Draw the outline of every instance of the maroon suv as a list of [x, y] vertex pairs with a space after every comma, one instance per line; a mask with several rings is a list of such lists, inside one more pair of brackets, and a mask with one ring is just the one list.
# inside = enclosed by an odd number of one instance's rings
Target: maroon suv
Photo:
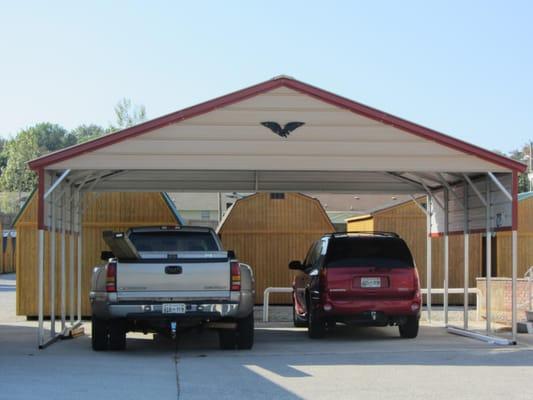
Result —
[[414, 338], [418, 334], [421, 305], [421, 297], [418, 273], [410, 251], [404, 240], [394, 233], [380, 232], [351, 232], [329, 234], [316, 241], [311, 247], [304, 261], [292, 261], [289, 265], [290, 269], [299, 271], [293, 282], [293, 313], [295, 326], [307, 326], [310, 338], [322, 338], [328, 329], [334, 327], [338, 323], [379, 326], [398, 325], [401, 338]]

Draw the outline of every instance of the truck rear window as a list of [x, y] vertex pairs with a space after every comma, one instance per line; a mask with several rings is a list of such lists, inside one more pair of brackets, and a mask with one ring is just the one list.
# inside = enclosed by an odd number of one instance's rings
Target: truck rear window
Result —
[[335, 239], [329, 243], [326, 261], [326, 268], [345, 267], [367, 267], [406, 268], [413, 267], [414, 263], [410, 251], [404, 241], [396, 238], [353, 237]]
[[129, 237], [130, 240], [139, 252], [175, 252], [198, 251], [218, 251], [219, 249], [213, 235], [207, 232], [132, 232]]

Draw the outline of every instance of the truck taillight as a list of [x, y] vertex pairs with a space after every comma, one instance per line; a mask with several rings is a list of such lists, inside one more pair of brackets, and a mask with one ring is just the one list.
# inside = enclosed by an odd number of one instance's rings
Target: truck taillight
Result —
[[106, 265], [106, 292], [116, 292], [116, 267], [117, 267], [116, 263], [112, 262], [111, 262]]
[[241, 289], [241, 279], [240, 266], [239, 262], [235, 261], [230, 262], [231, 276], [231, 286], [230, 290], [233, 291], [240, 291]]

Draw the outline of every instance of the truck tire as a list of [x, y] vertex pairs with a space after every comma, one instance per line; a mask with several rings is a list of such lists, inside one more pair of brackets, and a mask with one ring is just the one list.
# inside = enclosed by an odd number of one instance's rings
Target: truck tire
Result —
[[252, 348], [254, 343], [254, 316], [252, 311], [248, 316], [242, 319], [237, 320], [236, 339], [236, 344], [238, 349], [248, 350]]
[[401, 337], [404, 338], [416, 338], [418, 334], [419, 328], [419, 318], [415, 317], [407, 317], [407, 319], [405, 323], [399, 325], [399, 332]]
[[320, 318], [317, 314], [316, 310], [311, 306], [307, 308], [309, 317], [308, 322], [308, 334], [309, 338], [314, 339], [319, 339], [324, 337], [326, 333], [326, 322]]
[[236, 343], [236, 331], [234, 330], [230, 330], [222, 329], [218, 331], [219, 337], [219, 345], [220, 349], [225, 350], [231, 350], [235, 349]]
[[296, 312], [295, 306], [294, 303], [292, 308], [293, 316], [293, 323], [294, 327], [308, 327], [307, 320], [299, 316]]
[[92, 349], [95, 351], [103, 351], [107, 350], [108, 346], [108, 329], [106, 321], [102, 319], [98, 318], [93, 315], [92, 317], [91, 332], [91, 337]]
[[126, 349], [126, 331], [125, 322], [121, 320], [111, 320], [109, 323], [109, 346], [110, 350], [120, 351]]

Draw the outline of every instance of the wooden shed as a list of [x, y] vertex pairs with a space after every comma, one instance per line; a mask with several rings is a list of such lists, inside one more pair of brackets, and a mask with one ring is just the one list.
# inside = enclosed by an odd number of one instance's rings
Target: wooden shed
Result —
[[[335, 231], [325, 211], [318, 200], [299, 193], [258, 193], [248, 197], [238, 200], [226, 214], [218, 228], [218, 232], [226, 249], [234, 250], [239, 260], [250, 265], [254, 271], [256, 282], [256, 304], [263, 304], [263, 290], [268, 287], [288, 287], [292, 284], [293, 273], [288, 270], [288, 262], [296, 259], [303, 260], [312, 242], [325, 233]], [[271, 304], [287, 304], [291, 303], [290, 295], [284, 295], [277, 294], [271, 296]]]
[[[83, 240], [82, 281], [82, 316], [90, 316], [90, 307], [88, 299], [91, 273], [94, 266], [101, 263], [100, 254], [102, 250], [109, 250], [102, 239], [102, 231], [107, 230], [124, 230], [135, 226], [168, 225], [179, 224], [181, 220], [174, 205], [165, 193], [133, 193], [114, 192], [101, 194], [89, 193], [85, 194], [83, 200], [86, 207], [83, 217], [83, 229], [82, 236]], [[17, 232], [18, 244], [16, 249], [17, 279], [17, 315], [37, 316], [37, 278], [36, 274], [37, 256], [37, 198], [34, 193], [30, 197], [15, 220], [14, 225]], [[56, 288], [60, 288], [60, 235], [57, 233], [56, 268]], [[45, 254], [45, 276], [49, 277], [49, 254]], [[49, 298], [45, 296], [45, 315], [49, 315]], [[56, 315], [60, 314], [59, 294], [56, 298]], [[68, 264], [69, 256], [69, 241], [67, 236], [66, 260]], [[45, 279], [45, 294], [49, 294], [49, 282]], [[49, 234], [47, 231], [45, 239], [48, 243]], [[69, 282], [68, 265], [67, 266], [67, 282]], [[69, 295], [67, 286], [67, 300]]]
[[[354, 231], [392, 231], [397, 233], [405, 240], [412, 252], [419, 270], [422, 287], [426, 287], [426, 216], [412, 200], [401, 204], [373, 211], [367, 215], [352, 218], [347, 220], [347, 230]], [[533, 263], [533, 192], [519, 195], [518, 212], [518, 276], [522, 277], [527, 270]], [[506, 231], [499, 231], [492, 239], [492, 277], [511, 277], [511, 233]], [[449, 235], [449, 287], [463, 288], [463, 253], [464, 238], [462, 234]], [[485, 233], [471, 233], [470, 238], [470, 248], [469, 287], [476, 287], [476, 277], [485, 277]], [[442, 288], [444, 279], [443, 256], [443, 237], [432, 238], [432, 288]], [[462, 304], [462, 295], [450, 295], [450, 304]], [[432, 295], [433, 302], [442, 302], [442, 296]], [[426, 201], [424, 197], [417, 200], [425, 206]]]

